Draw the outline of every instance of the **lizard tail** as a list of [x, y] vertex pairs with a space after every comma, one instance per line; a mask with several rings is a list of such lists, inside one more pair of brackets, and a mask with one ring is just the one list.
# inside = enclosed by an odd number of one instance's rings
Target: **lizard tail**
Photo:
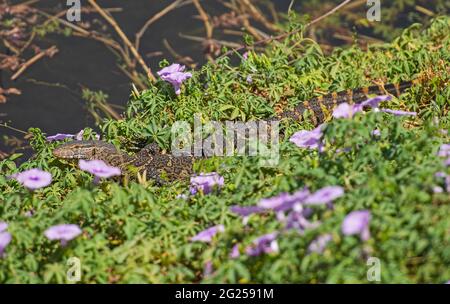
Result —
[[309, 112], [312, 122], [316, 125], [322, 123], [330, 116], [333, 109], [338, 105], [342, 103], [347, 102], [351, 104], [356, 103], [360, 103], [368, 99], [372, 95], [392, 95], [399, 97], [406, 90], [415, 84], [417, 81], [406, 81], [398, 84], [377, 85], [339, 92], [335, 92], [322, 96], [316, 97], [308, 101], [303, 102], [298, 105], [291, 111], [287, 111], [279, 114], [277, 118], [292, 118], [295, 120], [301, 120], [304, 116], [305, 112]]

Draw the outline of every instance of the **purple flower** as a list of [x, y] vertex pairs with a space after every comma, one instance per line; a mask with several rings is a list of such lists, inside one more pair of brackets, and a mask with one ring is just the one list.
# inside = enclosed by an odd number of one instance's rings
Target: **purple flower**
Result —
[[291, 202], [290, 196], [289, 193], [282, 193], [278, 195], [270, 198], [261, 199], [258, 203], [258, 206], [265, 209], [277, 209], [283, 206], [287, 203]]
[[396, 116], [417, 116], [417, 113], [415, 112], [410, 112], [398, 110], [385, 109], [381, 109], [381, 111], [387, 113], [392, 114]]
[[239, 248], [238, 244], [235, 244], [232, 249], [230, 253], [230, 257], [231, 259], [235, 259], [239, 257], [240, 255]]
[[382, 96], [377, 96], [373, 98], [371, 98], [361, 103], [362, 106], [365, 107], [378, 108], [379, 104], [379, 103], [392, 100], [392, 96], [388, 95], [380, 95]]
[[54, 141], [64, 140], [65, 139], [70, 138], [70, 139], [75, 137], [75, 135], [71, 134], [65, 134], [59, 133], [57, 134], [52, 136], [48, 136], [46, 137], [47, 141], [51, 142]]
[[352, 212], [346, 216], [343, 222], [341, 227], [343, 234], [348, 236], [358, 234], [360, 235], [361, 240], [365, 241], [369, 239], [370, 235], [369, 224], [371, 219], [371, 215], [370, 211], [366, 210], [362, 210], [360, 211], [356, 211]]
[[252, 245], [248, 246], [245, 251], [248, 256], [258, 256], [262, 254], [263, 253], [274, 253], [279, 251], [278, 243], [277, 243], [276, 239], [278, 234], [275, 232], [273, 233], [267, 234], [260, 237], [254, 240]]
[[211, 262], [210, 260], [206, 262], [204, 266], [203, 276], [206, 277], [210, 276], [213, 272], [214, 270], [212, 260]]
[[293, 134], [289, 140], [291, 142], [301, 148], [312, 149], [320, 149], [322, 145], [321, 143], [321, 139], [323, 135], [322, 131], [321, 130], [322, 125], [321, 125], [316, 128], [315, 129], [310, 131], [302, 130]]
[[324, 251], [327, 244], [329, 242], [333, 239], [332, 238], [331, 234], [325, 234], [320, 236], [312, 242], [310, 244], [308, 248], [308, 252], [312, 253], [316, 253], [320, 254]]
[[344, 195], [344, 190], [342, 187], [338, 186], [329, 186], [321, 189], [317, 191], [311, 195], [305, 200], [305, 204], [310, 205], [329, 204], [334, 200]]
[[84, 171], [88, 172], [94, 175], [95, 177], [94, 183], [98, 182], [100, 178], [108, 178], [113, 176], [117, 176], [121, 175], [121, 171], [119, 168], [110, 166], [105, 163], [104, 161], [100, 160], [94, 160], [88, 161], [84, 160], [80, 160], [79, 163], [79, 168]]
[[264, 211], [264, 209], [260, 207], [256, 206], [240, 206], [236, 205], [231, 207], [230, 206], [230, 211], [239, 215], [243, 217], [243, 224], [245, 225], [248, 223], [249, 217], [252, 214], [256, 213], [260, 213]]
[[0, 232], [0, 257], [3, 257], [5, 248], [6, 248], [11, 241], [12, 237], [10, 233], [5, 231], [6, 232]]
[[44, 232], [45, 236], [50, 240], [57, 240], [61, 241], [61, 245], [64, 246], [71, 240], [75, 238], [82, 233], [82, 231], [79, 227], [79, 226], [72, 224], [62, 224], [60, 225], [52, 226]]
[[438, 154], [439, 157], [450, 157], [450, 144], [444, 144], [442, 146], [441, 144]]
[[230, 211], [244, 217], [246, 217], [252, 214], [256, 213], [260, 213], [264, 211], [264, 209], [258, 206], [243, 206], [235, 205], [230, 207]]
[[246, 79], [246, 81], [248, 84], [252, 84], [253, 82], [252, 76], [250, 75], [248, 75]]
[[174, 73], [183, 72], [184, 72], [185, 68], [185, 66], [178, 64], [173, 64], [171, 65], [166, 67], [162, 69], [158, 72], [156, 73], [160, 76], [169, 75]]
[[202, 231], [195, 236], [191, 238], [191, 241], [207, 242], [207, 243], [211, 242], [213, 237], [219, 232], [223, 232], [225, 231], [225, 227], [222, 225], [218, 225], [211, 227], [203, 231]]
[[186, 67], [178, 64], [173, 64], [157, 72], [161, 79], [167, 82], [171, 83], [175, 90], [175, 92], [178, 96], [181, 92], [181, 86], [184, 81], [192, 77], [192, 75], [193, 74], [184, 72], [185, 68]]
[[444, 191], [442, 187], [436, 186], [434, 187], [433, 188], [433, 193], [443, 193]]
[[5, 222], [0, 222], [0, 233], [3, 232], [8, 228], [8, 224]]
[[316, 222], [312, 223], [305, 218], [305, 212], [302, 210], [292, 210], [288, 215], [286, 221], [285, 219], [286, 225], [286, 230], [295, 229], [301, 234], [307, 229], [314, 229], [320, 226], [321, 222]]
[[443, 178], [447, 177], [447, 174], [443, 172], [437, 172], [436, 174], [435, 172], [435, 177], [439, 178]]
[[78, 140], [83, 140], [84, 130], [85, 129], [81, 130], [75, 135], [75, 139]]
[[448, 158], [448, 159], [444, 161], [444, 165], [446, 166], [450, 166], [450, 158]]
[[224, 178], [217, 173], [213, 172], [211, 173], [200, 173], [199, 175], [191, 177], [190, 184], [191, 182], [190, 191], [192, 195], [193, 195], [199, 192], [201, 192], [204, 194], [208, 194], [212, 192], [215, 186], [219, 188], [223, 187], [224, 185]]
[[363, 109], [363, 105], [361, 104], [357, 104], [351, 105], [347, 103], [343, 102], [345, 103], [341, 103], [338, 107], [336, 107], [332, 114], [334, 118], [351, 118], [357, 113], [362, 111]]
[[381, 131], [378, 129], [376, 129], [372, 131], [371, 134], [371, 135], [375, 137], [379, 137], [381, 135]]
[[52, 181], [52, 177], [50, 173], [43, 171], [39, 169], [32, 169], [10, 176], [15, 179], [21, 184], [27, 188], [33, 190], [48, 186]]
[[308, 197], [310, 193], [307, 189], [302, 189], [292, 194], [286, 193], [282, 193], [276, 196], [270, 198], [266, 198], [259, 201], [258, 206], [265, 209], [272, 209], [277, 212], [280, 212], [288, 210], [294, 207], [294, 205], [298, 203], [302, 203]]
[[249, 55], [249, 52], [246, 52], [242, 55], [244, 60], [247, 60]]

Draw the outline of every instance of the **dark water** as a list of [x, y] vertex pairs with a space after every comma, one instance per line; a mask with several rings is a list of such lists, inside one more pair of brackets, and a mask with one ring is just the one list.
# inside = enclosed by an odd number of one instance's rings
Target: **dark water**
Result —
[[[2, 84], [4, 88], [15, 87], [22, 91], [22, 95], [8, 97], [7, 104], [0, 104], [0, 122], [9, 122], [15, 128], [26, 130], [31, 127], [38, 127], [48, 134], [61, 133], [74, 133], [87, 126], [94, 127], [94, 121], [88, 112], [81, 97], [81, 88], [88, 88], [94, 91], [101, 90], [109, 95], [108, 103], [125, 106], [130, 92], [130, 80], [118, 69], [115, 55], [101, 43], [89, 39], [51, 34], [44, 38], [40, 45], [47, 47], [55, 44], [60, 51], [52, 59], [44, 58], [32, 66], [16, 82], [10, 81], [11, 73], [0, 70]], [[199, 63], [204, 63], [202, 45], [179, 37], [180, 33], [198, 36], [204, 36], [203, 22], [193, 17], [198, 13], [193, 5], [189, 4], [173, 11], [152, 25], [147, 31], [141, 42], [140, 52], [154, 73], [158, 68], [158, 62], [164, 58], [174, 61], [163, 45], [163, 39], [167, 39], [175, 50], [185, 56], [189, 56]], [[130, 39], [134, 42], [134, 35], [143, 25], [147, 19], [171, 3], [173, 0], [129, 0], [125, 1], [111, 0], [98, 0], [98, 4], [104, 8], [123, 8], [121, 12], [111, 13]], [[42, 0], [36, 6], [52, 14], [59, 12], [67, 8], [64, 1]], [[202, 1], [209, 14], [216, 15], [226, 10], [218, 0]], [[277, 10], [287, 11], [290, 0], [276, 0]], [[20, 137], [19, 133], [0, 127], [0, 135], [12, 135]], [[93, 17], [100, 18], [98, 14], [82, 14], [82, 21], [91, 21]], [[164, 52], [163, 56], [149, 58], [144, 55], [159, 51]], [[82, 0], [82, 6], [88, 7], [87, 2]], [[6, 150], [2, 142], [0, 150]]]

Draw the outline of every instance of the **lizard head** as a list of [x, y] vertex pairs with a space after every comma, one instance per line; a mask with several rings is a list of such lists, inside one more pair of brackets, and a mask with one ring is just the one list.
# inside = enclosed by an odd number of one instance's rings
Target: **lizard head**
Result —
[[69, 142], [57, 147], [53, 151], [53, 155], [58, 158], [67, 159], [80, 159], [89, 160], [98, 159], [102, 159], [106, 156], [116, 153], [118, 153], [114, 145], [101, 141], [77, 141]]

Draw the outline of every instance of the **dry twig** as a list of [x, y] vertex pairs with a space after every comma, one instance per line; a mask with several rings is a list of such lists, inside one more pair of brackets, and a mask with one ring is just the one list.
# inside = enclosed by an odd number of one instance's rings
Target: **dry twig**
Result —
[[11, 80], [15, 80], [27, 69], [32, 65], [44, 57], [47, 56], [51, 58], [52, 57], [58, 52], [58, 50], [55, 45], [49, 48], [49, 49], [42, 51], [33, 57], [23, 64], [20, 68], [11, 78]]
[[144, 60], [133, 45], [125, 34], [114, 19], [97, 4], [95, 0], [87, 0], [98, 12], [114, 29], [125, 44], [129, 49], [133, 55], [137, 60], [146, 73], [148, 78], [153, 82], [157, 81], [155, 77], [152, 73], [150, 68], [146, 64]]
[[[260, 45], [269, 43], [272, 41], [277, 41], [285, 38], [291, 35], [295, 35], [303, 30], [303, 28], [300, 28], [289, 32], [278, 35], [274, 37], [270, 37], [256, 42], [252, 45], [252, 47]], [[342, 3], [335, 7], [331, 10], [308, 23], [305, 27], [308, 27], [335, 13], [337, 11], [351, 2], [353, 0], [346, 0], [342, 2]], [[245, 49], [248, 47], [246, 45], [242, 45], [239, 47], [229, 51], [222, 55], [223, 56], [227, 56], [231, 54], [235, 53], [243, 49]]]
[[136, 50], [139, 50], [140, 45], [140, 41], [142, 37], [151, 24], [152, 24], [170, 12], [178, 7], [185, 0], [176, 0], [171, 4], [166, 7], [158, 13], [153, 16], [149, 19], [147, 21], [140, 30], [136, 33], [135, 37], [135, 46]]

